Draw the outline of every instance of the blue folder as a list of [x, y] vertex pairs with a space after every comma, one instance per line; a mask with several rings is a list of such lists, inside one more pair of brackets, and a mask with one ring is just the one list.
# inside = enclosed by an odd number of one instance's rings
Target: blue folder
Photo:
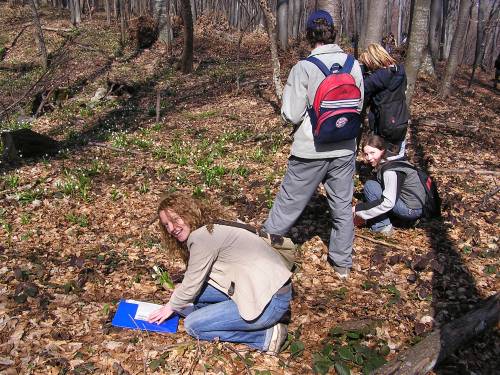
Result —
[[[177, 332], [179, 317], [176, 313], [161, 324], [154, 323], [150, 323], [145, 320], [136, 318], [137, 311], [141, 302], [132, 300], [126, 300], [122, 299], [119, 303], [116, 313], [112, 321], [112, 325], [118, 327], [139, 330], [167, 333], [173, 333]], [[161, 305], [157, 306], [161, 308]]]

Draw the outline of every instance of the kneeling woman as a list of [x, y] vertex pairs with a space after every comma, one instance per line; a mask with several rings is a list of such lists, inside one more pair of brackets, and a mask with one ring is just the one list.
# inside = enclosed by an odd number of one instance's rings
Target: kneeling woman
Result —
[[149, 321], [160, 323], [176, 312], [185, 317], [184, 326], [188, 334], [201, 340], [215, 340], [242, 343], [269, 354], [277, 354], [287, 336], [287, 326], [279, 321], [289, 309], [292, 292], [290, 281], [291, 273], [278, 253], [258, 236], [244, 229], [216, 224], [212, 224], [215, 218], [209, 216], [214, 213], [199, 201], [176, 194], [162, 200], [158, 210], [160, 227], [170, 254], [183, 259], [187, 265], [183, 281], [175, 289], [168, 303], [150, 315]]
[[393, 231], [389, 213], [405, 221], [415, 221], [423, 215], [423, 204], [426, 198], [426, 193], [415, 168], [408, 162], [387, 161], [385, 157], [386, 147], [384, 141], [380, 136], [373, 135], [368, 137], [363, 149], [365, 159], [375, 168], [376, 180], [367, 180], [364, 186], [364, 194], [365, 202], [357, 204], [352, 210], [356, 217], [367, 220], [373, 231], [391, 235]]

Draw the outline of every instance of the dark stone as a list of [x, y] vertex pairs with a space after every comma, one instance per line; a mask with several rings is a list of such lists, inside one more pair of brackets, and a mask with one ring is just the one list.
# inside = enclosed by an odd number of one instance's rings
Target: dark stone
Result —
[[407, 281], [410, 283], [414, 283], [416, 282], [418, 278], [416, 274], [414, 273], [412, 273], [407, 276]]

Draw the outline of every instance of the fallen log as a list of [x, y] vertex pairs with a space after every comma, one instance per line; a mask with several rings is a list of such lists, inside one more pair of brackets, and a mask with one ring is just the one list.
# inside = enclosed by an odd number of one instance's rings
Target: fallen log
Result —
[[407, 375], [426, 374], [439, 364], [463, 344], [471, 339], [475, 336], [496, 325], [499, 321], [500, 313], [500, 291], [483, 302], [480, 307], [468, 313], [462, 317], [454, 320], [433, 331], [424, 339], [414, 346], [402, 353], [394, 360], [386, 364], [377, 370], [374, 374], [383, 375], [389, 375], [398, 374]]

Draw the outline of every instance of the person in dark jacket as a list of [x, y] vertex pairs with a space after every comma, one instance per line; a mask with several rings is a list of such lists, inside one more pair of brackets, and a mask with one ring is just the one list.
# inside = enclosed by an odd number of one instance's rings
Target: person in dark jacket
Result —
[[361, 62], [367, 69], [369, 73], [364, 79], [365, 101], [370, 107], [370, 111], [368, 115], [370, 126], [373, 133], [382, 137], [387, 143], [387, 156], [388, 160], [399, 159], [404, 158], [405, 154], [406, 144], [405, 140], [409, 117], [409, 112], [406, 103], [406, 91], [407, 81], [405, 71], [403, 65], [396, 64], [396, 62], [382, 46], [378, 44], [370, 44], [367, 49], [360, 57]]
[[375, 168], [376, 179], [367, 181], [364, 186], [364, 194], [365, 202], [357, 204], [353, 209], [354, 220], [357, 225], [367, 220], [372, 230], [390, 236], [393, 232], [393, 228], [390, 220], [389, 213], [405, 221], [412, 222], [422, 217], [426, 193], [415, 168], [408, 162], [402, 162], [386, 161], [386, 148], [384, 140], [376, 135], [370, 135], [363, 148], [365, 159]]

